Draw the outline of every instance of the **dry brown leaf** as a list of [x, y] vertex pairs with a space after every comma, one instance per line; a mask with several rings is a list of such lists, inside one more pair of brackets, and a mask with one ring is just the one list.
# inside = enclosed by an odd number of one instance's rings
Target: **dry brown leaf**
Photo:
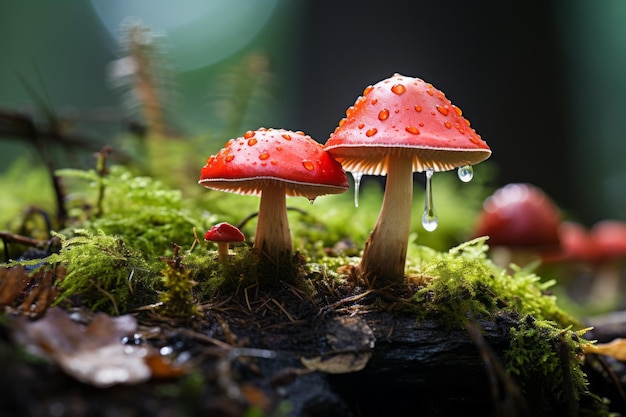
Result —
[[353, 317], [336, 317], [330, 320], [326, 327], [326, 337], [330, 350], [323, 355], [310, 358], [300, 358], [301, 362], [307, 369], [322, 372], [335, 374], [355, 372], [364, 369], [372, 355], [372, 353], [375, 343], [375, 337], [372, 330], [363, 320], [355, 316]]
[[50, 308], [42, 319], [32, 321], [20, 316], [14, 319], [13, 334], [15, 341], [31, 354], [56, 362], [65, 372], [79, 380], [100, 387], [106, 387], [118, 384], [133, 384], [148, 380], [151, 376], [151, 371], [145, 360], [152, 349], [148, 346], [126, 345], [122, 343], [122, 338], [136, 331], [137, 325], [135, 318], [129, 315], [117, 317], [111, 317], [103, 313], [97, 313], [91, 323], [85, 325], [72, 320], [68, 314], [59, 308]]
[[609, 356], [621, 361], [626, 361], [626, 339], [618, 338], [608, 343], [601, 344], [587, 345], [584, 346], [584, 353], [589, 354], [597, 354]]

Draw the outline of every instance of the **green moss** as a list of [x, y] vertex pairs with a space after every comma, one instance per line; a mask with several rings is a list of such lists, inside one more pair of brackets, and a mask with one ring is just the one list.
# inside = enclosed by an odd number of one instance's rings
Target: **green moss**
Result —
[[62, 245], [59, 252], [50, 256], [44, 260], [47, 265], [63, 265], [67, 270], [60, 283], [61, 293], [55, 303], [59, 303], [70, 298], [77, 298], [81, 304], [94, 310], [106, 311], [112, 314], [123, 314], [138, 306], [154, 303], [156, 299], [156, 290], [159, 284], [158, 274], [154, 265], [148, 263], [142, 253], [127, 245], [122, 238], [106, 235], [101, 232], [95, 235], [87, 230], [75, 230], [72, 238], [59, 235]]
[[[549, 409], [548, 399], [566, 403], [572, 400], [579, 401], [581, 396], [587, 393], [587, 383], [586, 376], [581, 367], [583, 350], [583, 345], [592, 343], [583, 339], [581, 335], [589, 329], [572, 331], [571, 327], [561, 328], [553, 322], [542, 320], [536, 320], [531, 316], [527, 316], [509, 329], [510, 345], [503, 358], [508, 373], [516, 378], [528, 398], [533, 398], [535, 402], [532, 407], [541, 410]], [[540, 404], [541, 400], [547, 404]]]
[[162, 304], [162, 310], [167, 316], [178, 319], [190, 319], [198, 314], [197, 304], [192, 292], [193, 287], [197, 284], [190, 277], [192, 271], [183, 264], [184, 256], [179, 254], [180, 247], [174, 246], [174, 257], [165, 259], [165, 268], [161, 271], [163, 290], [159, 295], [159, 300]]
[[485, 242], [487, 238], [483, 237], [466, 242], [446, 252], [430, 252], [430, 259], [423, 260], [420, 267], [413, 267], [411, 280], [421, 285], [414, 298], [418, 302], [430, 313], [438, 312], [447, 322], [461, 324], [470, 317], [475, 318], [487, 318], [498, 312], [515, 312], [521, 315], [532, 315], [540, 320], [551, 320], [565, 327], [577, 321], [558, 306], [556, 298], [547, 292], [548, 288], [556, 283], [552, 281], [542, 283], [539, 277], [530, 270], [518, 268], [512, 276], [505, 270], [495, 265], [487, 256], [488, 247]]
[[593, 343], [581, 337], [589, 329], [582, 329], [580, 323], [558, 306], [556, 298], [547, 291], [555, 282], [543, 282], [532, 271], [532, 266], [527, 269], [514, 268], [512, 274], [494, 265], [487, 256], [486, 238], [478, 238], [460, 245], [444, 253], [427, 251], [420, 267], [413, 266], [410, 281], [419, 287], [413, 298], [420, 318], [435, 317], [448, 326], [461, 326], [468, 321], [485, 320], [500, 322], [507, 333], [510, 344], [503, 357], [504, 364], [509, 374], [515, 377], [529, 399], [546, 402], [578, 400], [582, 394], [588, 394], [586, 377], [581, 367], [582, 354], [584, 345]]
[[201, 229], [205, 228], [215, 219], [210, 213], [200, 210], [184, 200], [181, 191], [169, 189], [160, 182], [149, 177], [136, 176], [123, 167], [113, 165], [108, 176], [102, 178], [94, 171], [70, 170], [62, 170], [57, 173], [65, 178], [80, 179], [88, 182], [88, 189], [82, 191], [93, 201], [96, 188], [103, 184], [105, 190], [101, 204], [102, 214], [97, 216], [90, 212], [75, 214], [75, 220], [80, 226], [93, 232], [101, 231], [108, 235], [121, 236], [128, 245], [141, 252], [147, 257], [157, 257], [172, 253], [172, 243], [190, 247], [195, 239], [193, 232], [194, 228]]

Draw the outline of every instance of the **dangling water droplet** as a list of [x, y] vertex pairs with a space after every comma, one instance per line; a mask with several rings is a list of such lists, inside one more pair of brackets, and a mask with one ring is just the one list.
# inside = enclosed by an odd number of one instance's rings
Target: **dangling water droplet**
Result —
[[468, 165], [460, 167], [459, 167], [457, 172], [459, 179], [463, 182], [468, 182], [472, 180], [473, 176], [473, 170], [472, 166]]
[[310, 200], [309, 198], [309, 204], [312, 205], [314, 204], [315, 198], [311, 198]]
[[433, 204], [432, 191], [431, 182], [433, 173], [433, 169], [426, 169], [426, 190], [425, 199], [424, 210], [422, 218], [422, 225], [425, 230], [432, 232], [437, 228], [438, 224], [438, 219], [436, 211]]
[[358, 172], [351, 172], [354, 182], [355, 193], [354, 200], [355, 207], [358, 207], [359, 191], [361, 179], [363, 175], [362, 173]]

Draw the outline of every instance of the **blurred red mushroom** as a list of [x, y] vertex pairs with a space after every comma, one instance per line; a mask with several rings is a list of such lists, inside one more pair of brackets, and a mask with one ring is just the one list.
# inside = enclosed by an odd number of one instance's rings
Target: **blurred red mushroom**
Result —
[[324, 146], [355, 178], [355, 187], [361, 175], [387, 175], [384, 198], [377, 222], [367, 242], [359, 268], [362, 274], [378, 280], [380, 285], [401, 282], [403, 278], [411, 219], [413, 195], [413, 172], [427, 171], [427, 194], [422, 224], [426, 230], [433, 231], [437, 226], [437, 218], [433, 204], [430, 180], [434, 171], [443, 171], [459, 168], [461, 180], [468, 181], [472, 175], [471, 166], [488, 158], [491, 152], [488, 146], [474, 130], [463, 116], [461, 110], [450, 102], [443, 93], [421, 79], [396, 74], [367, 88], [350, 108]]
[[229, 244], [232, 243], [242, 242], [245, 238], [244, 234], [236, 227], [226, 222], [222, 222], [213, 226], [205, 233], [204, 238], [205, 241], [215, 242], [217, 244], [218, 254], [218, 259], [223, 263], [228, 259], [229, 253]]
[[561, 212], [552, 200], [539, 188], [531, 184], [523, 183], [511, 183], [497, 190], [489, 197], [485, 201], [474, 232], [474, 236], [489, 236], [488, 242], [493, 260], [500, 266], [505, 267], [512, 263], [522, 266], [543, 256], [560, 251], [559, 229], [561, 222]]
[[604, 304], [606, 308], [620, 301], [624, 301], [624, 296], [621, 292], [624, 268], [624, 264], [626, 261], [626, 222], [615, 220], [603, 220], [593, 225], [590, 231], [590, 236], [593, 247], [593, 260], [592, 265], [594, 277], [593, 286], [588, 297], [591, 302]]
[[254, 247], [259, 250], [273, 262], [277, 262], [281, 254], [292, 252], [292, 241], [288, 221], [286, 205], [286, 196], [303, 196], [312, 201], [320, 195], [343, 193], [348, 189], [348, 181], [341, 165], [324, 150], [322, 145], [303, 133], [281, 129], [261, 128], [255, 131], [248, 131], [241, 137], [229, 140], [217, 154], [209, 157], [201, 171], [199, 184], [212, 189], [242, 194], [260, 195], [260, 203]]

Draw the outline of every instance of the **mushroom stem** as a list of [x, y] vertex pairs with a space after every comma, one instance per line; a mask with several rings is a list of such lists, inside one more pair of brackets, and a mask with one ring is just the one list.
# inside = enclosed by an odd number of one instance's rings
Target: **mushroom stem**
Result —
[[217, 245], [218, 259], [220, 263], [224, 263], [228, 259], [229, 255], [229, 242], [217, 242]]
[[277, 261], [282, 253], [292, 251], [292, 242], [287, 213], [285, 188], [269, 186], [263, 189], [261, 194], [256, 235], [254, 239], [254, 248], [258, 248], [261, 252], [272, 260]]
[[389, 157], [386, 185], [382, 205], [377, 222], [366, 243], [360, 266], [361, 273], [366, 277], [378, 280], [377, 287], [390, 283], [398, 283], [402, 282], [404, 275], [407, 247], [411, 221], [413, 192], [412, 157], [408, 155], [395, 155]]

